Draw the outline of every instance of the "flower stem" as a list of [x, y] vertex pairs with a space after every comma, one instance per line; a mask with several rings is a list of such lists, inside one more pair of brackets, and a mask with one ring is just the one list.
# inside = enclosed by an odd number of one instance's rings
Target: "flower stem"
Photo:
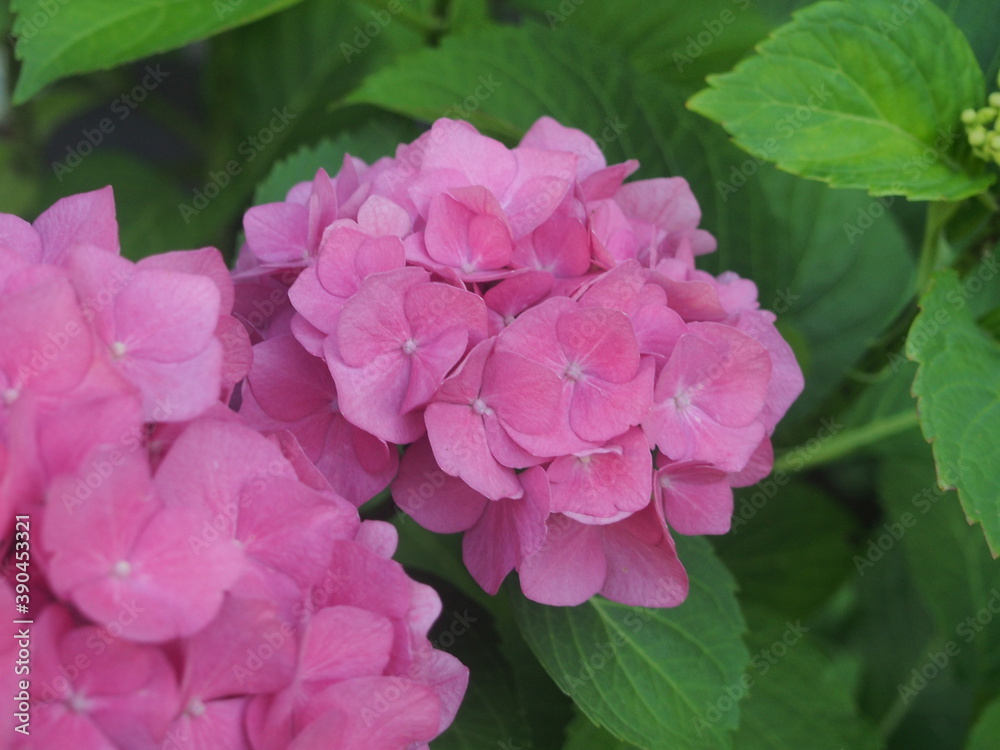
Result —
[[917, 269], [916, 290], [918, 294], [922, 293], [932, 274], [939, 266], [941, 249], [944, 244], [944, 229], [947, 223], [956, 212], [960, 204], [956, 202], [939, 201], [929, 204], [927, 213], [926, 228]]
[[786, 452], [777, 458], [774, 464], [774, 471], [790, 473], [801, 471], [832, 462], [849, 455], [862, 448], [906, 431], [918, 425], [918, 416], [915, 410], [909, 411], [878, 419], [862, 426], [837, 433], [815, 445], [816, 437]]

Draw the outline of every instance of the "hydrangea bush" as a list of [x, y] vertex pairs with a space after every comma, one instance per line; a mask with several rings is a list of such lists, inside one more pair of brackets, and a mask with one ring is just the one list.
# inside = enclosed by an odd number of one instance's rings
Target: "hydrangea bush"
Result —
[[1000, 206], [995, 186], [1000, 150], [1000, 11], [992, 0], [729, 0], [592, 3], [571, 0], [224, 0], [217, 2], [14, 0], [0, 14], [0, 326], [0, 616], [6, 618], [0, 648], [0, 749], [25, 750], [636, 750], [988, 750], [1000, 744], [1000, 484], [997, 479], [1000, 388]]

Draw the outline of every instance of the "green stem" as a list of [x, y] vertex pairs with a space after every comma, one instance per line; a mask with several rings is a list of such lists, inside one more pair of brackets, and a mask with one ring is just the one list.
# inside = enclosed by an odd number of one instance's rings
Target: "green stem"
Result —
[[[815, 438], [783, 454], [776, 459], [773, 471], [791, 473], [801, 471], [832, 462], [849, 455], [859, 449], [906, 431], [918, 425], [918, 416], [915, 409], [879, 419], [860, 427], [839, 432], [824, 440]], [[817, 440], [821, 440], [818, 445], [812, 444]]]
[[957, 210], [959, 206], [958, 202], [939, 201], [929, 204], [927, 213], [926, 228], [917, 269], [916, 290], [918, 294], [922, 293], [931, 276], [939, 264], [939, 257], [944, 237], [944, 229], [947, 223]]

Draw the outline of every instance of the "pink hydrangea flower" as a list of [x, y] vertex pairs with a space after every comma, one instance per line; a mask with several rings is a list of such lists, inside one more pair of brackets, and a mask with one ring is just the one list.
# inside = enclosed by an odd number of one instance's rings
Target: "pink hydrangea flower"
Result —
[[[287, 425], [333, 487], [361, 486], [355, 479], [385, 444], [405, 447], [392, 492], [398, 506], [431, 531], [463, 534], [463, 558], [478, 582], [493, 594], [509, 572], [517, 569], [525, 595], [548, 604], [576, 604], [597, 593], [632, 605], [675, 606], [686, 595], [686, 577], [670, 534], [725, 533], [730, 523], [733, 487], [757, 481], [770, 470], [770, 434], [802, 388], [801, 372], [771, 313], [759, 309], [755, 285], [728, 272], [716, 278], [696, 268], [695, 257], [715, 250], [715, 239], [700, 227], [701, 208], [681, 176], [626, 182], [639, 163], [608, 164], [595, 141], [579, 131], [542, 117], [513, 149], [479, 133], [467, 123], [439, 120], [417, 140], [369, 167], [345, 158], [342, 173], [293, 187], [285, 203], [252, 210], [240, 264], [288, 292], [289, 303], [267, 328], [253, 327], [267, 347], [282, 348], [287, 374], [280, 377], [266, 355], [250, 374], [243, 407], [249, 418]], [[311, 437], [297, 419], [316, 420]], [[340, 192], [334, 211], [328, 181]], [[288, 332], [302, 345], [293, 353]]]
[[[32, 652], [31, 734], [23, 735], [4, 722], [11, 748], [222, 748], [226, 749], [424, 747], [453, 721], [469, 678], [465, 666], [433, 648], [426, 634], [442, 608], [435, 591], [414, 581], [393, 560], [396, 534], [388, 524], [361, 521], [355, 507], [337, 492], [349, 490], [355, 502], [387, 485], [396, 471], [397, 449], [345, 421], [336, 409], [336, 393], [327, 364], [302, 349], [285, 324], [262, 321], [259, 331], [237, 321], [235, 285], [217, 250], [177, 251], [133, 263], [120, 256], [111, 190], [61, 200], [31, 224], [0, 214], [0, 522], [12, 540], [15, 513], [30, 516]], [[318, 178], [316, 190], [329, 201], [306, 199], [305, 244], [310, 253], [319, 246], [320, 230], [360, 189], [355, 175], [343, 178], [340, 192]], [[251, 404], [252, 390], [243, 386], [252, 361], [251, 334], [258, 340], [260, 366], [252, 376], [266, 425], [251, 426], [226, 405], [235, 390]], [[325, 447], [353, 434], [349, 458], [366, 466], [346, 482], [322, 460]], [[433, 281], [449, 294], [469, 295], [477, 312], [472, 341], [454, 347], [456, 361], [486, 332], [485, 306], [476, 295]], [[14, 544], [1, 548], [7, 578], [0, 580], [0, 602], [13, 612]], [[410, 698], [384, 709], [379, 697], [403, 684]], [[357, 218], [371, 228], [387, 213], [376, 205]], [[260, 734], [256, 716], [279, 734]], [[16, 695], [11, 670], [0, 683]], [[330, 476], [329, 480], [305, 455], [306, 448]]]

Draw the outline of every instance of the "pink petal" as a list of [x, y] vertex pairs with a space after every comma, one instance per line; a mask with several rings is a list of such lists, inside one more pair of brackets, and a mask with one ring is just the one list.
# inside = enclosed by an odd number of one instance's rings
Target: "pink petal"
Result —
[[256, 258], [265, 263], [275, 265], [295, 265], [304, 263], [309, 256], [308, 234], [309, 222], [309, 213], [306, 207], [290, 203], [270, 203], [252, 207], [245, 213], [243, 222], [248, 244]]
[[44, 248], [44, 261], [52, 263], [61, 263], [72, 246], [80, 244], [89, 244], [116, 255], [120, 253], [113, 192], [111, 185], [98, 190], [70, 196], [59, 200], [38, 217], [33, 225], [41, 238]]
[[522, 561], [519, 571], [521, 587], [526, 597], [540, 603], [558, 606], [575, 606], [586, 601], [600, 590], [604, 583], [607, 573], [607, 565], [599, 528], [582, 524], [560, 515], [552, 515], [547, 522], [547, 535], [541, 547]]
[[507, 498], [487, 504], [481, 518], [463, 537], [463, 559], [469, 571], [486, 592], [495, 595], [509, 572], [520, 565], [525, 556], [532, 554], [542, 545], [546, 531], [545, 522], [549, 512], [548, 483], [541, 468], [534, 467], [520, 475], [526, 491], [520, 499]]
[[392, 486], [393, 498], [403, 511], [411, 516], [422, 526], [437, 533], [453, 533], [469, 529], [479, 519], [489, 502], [484, 496], [470, 487], [463, 481], [443, 472], [436, 463], [428, 441], [423, 439], [408, 448], [402, 459], [399, 474]]
[[607, 578], [599, 593], [610, 599], [630, 606], [651, 607], [670, 607], [680, 605], [687, 596], [689, 584], [686, 572], [678, 559], [673, 543], [652, 507], [619, 523], [601, 528], [603, 548], [607, 558]]

